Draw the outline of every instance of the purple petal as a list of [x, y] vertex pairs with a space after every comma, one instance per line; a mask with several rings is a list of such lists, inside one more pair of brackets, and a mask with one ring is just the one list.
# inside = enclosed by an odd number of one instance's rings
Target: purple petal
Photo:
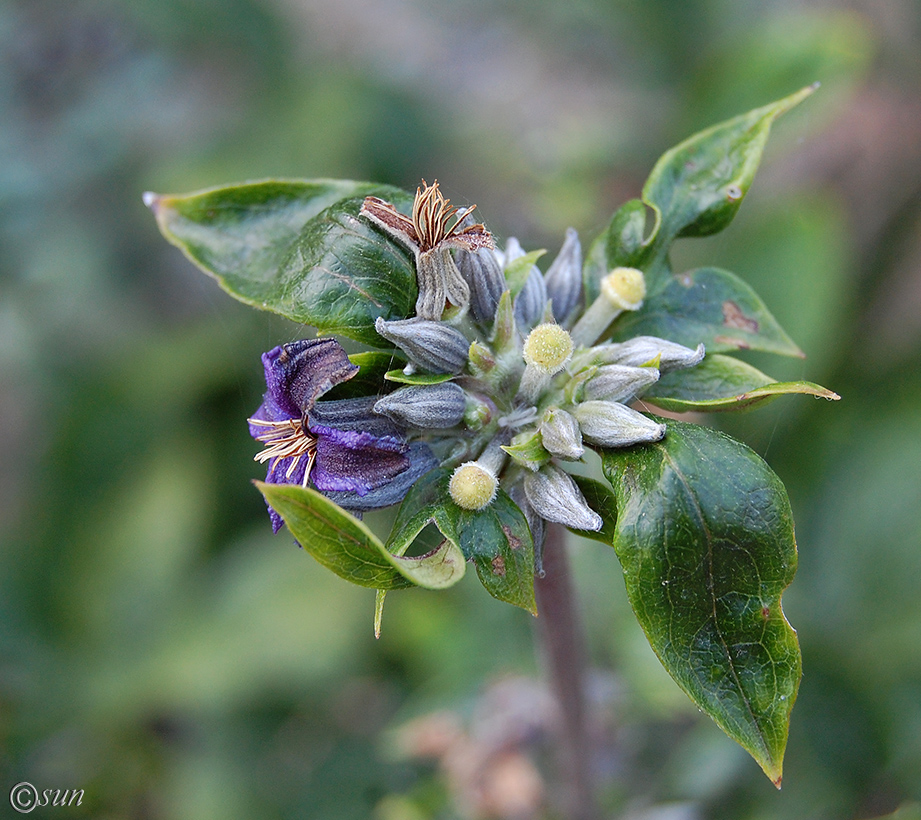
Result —
[[351, 378], [358, 372], [359, 368], [350, 362], [344, 349], [333, 338], [323, 338], [297, 341], [274, 348], [262, 356], [267, 387], [262, 410], [268, 419], [299, 418], [312, 407], [317, 398], [334, 386]]
[[343, 508], [352, 512], [362, 512], [394, 505], [402, 501], [412, 485], [416, 483], [421, 476], [437, 466], [438, 461], [427, 445], [421, 442], [415, 442], [410, 446], [406, 456], [410, 463], [409, 467], [390, 481], [381, 486], [366, 493], [328, 491], [323, 493], [330, 499]]
[[387, 483], [410, 466], [410, 460], [404, 455], [409, 446], [401, 439], [392, 436], [378, 437], [363, 431], [346, 431], [314, 425], [312, 432], [318, 437], [316, 462], [311, 478], [319, 491], [351, 491], [362, 495]]

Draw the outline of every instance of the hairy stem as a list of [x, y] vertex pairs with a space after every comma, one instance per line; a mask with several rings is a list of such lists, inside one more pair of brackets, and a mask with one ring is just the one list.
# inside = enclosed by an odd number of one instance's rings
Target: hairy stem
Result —
[[575, 600], [565, 543], [566, 531], [560, 524], [548, 524], [543, 554], [544, 577], [535, 579], [535, 591], [538, 610], [537, 631], [547, 675], [554, 695], [558, 702], [560, 718], [558, 756], [563, 782], [561, 805], [568, 820], [593, 820], [598, 817], [591, 772], [592, 750], [587, 725], [585, 690], [585, 648]]

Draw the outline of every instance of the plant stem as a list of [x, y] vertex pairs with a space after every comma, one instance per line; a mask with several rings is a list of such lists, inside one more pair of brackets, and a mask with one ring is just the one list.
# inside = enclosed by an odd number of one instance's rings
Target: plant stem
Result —
[[567, 820], [595, 820], [598, 816], [591, 772], [592, 749], [587, 730], [585, 688], [586, 655], [581, 625], [579, 621], [566, 548], [566, 531], [560, 524], [548, 524], [543, 554], [544, 577], [535, 579], [535, 591], [538, 610], [537, 631], [545, 667], [553, 693], [558, 703], [561, 722], [558, 755], [564, 788], [561, 803]]

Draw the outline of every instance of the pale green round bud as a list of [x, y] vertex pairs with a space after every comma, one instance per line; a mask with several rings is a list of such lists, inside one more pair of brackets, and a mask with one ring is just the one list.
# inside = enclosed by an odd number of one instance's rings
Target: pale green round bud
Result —
[[645, 279], [642, 271], [634, 268], [620, 267], [614, 269], [600, 281], [600, 291], [618, 310], [636, 310], [640, 308], [646, 295]]
[[557, 373], [569, 359], [573, 351], [574, 346], [572, 338], [567, 330], [554, 323], [545, 323], [534, 328], [526, 338], [523, 348], [523, 356], [527, 365], [550, 375]]
[[471, 461], [460, 465], [455, 470], [449, 482], [449, 493], [453, 501], [459, 506], [468, 510], [478, 511], [489, 505], [495, 497], [498, 486], [498, 480], [492, 472], [477, 462]]

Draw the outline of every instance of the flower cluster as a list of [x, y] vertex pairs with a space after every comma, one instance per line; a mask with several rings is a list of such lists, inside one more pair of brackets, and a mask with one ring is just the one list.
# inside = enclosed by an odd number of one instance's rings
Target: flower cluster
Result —
[[[450, 501], [473, 512], [488, 507], [501, 486], [523, 511], [539, 548], [547, 520], [579, 530], [599, 530], [603, 524], [565, 468], [582, 459], [587, 447], [616, 448], [657, 441], [666, 434], [666, 426], [629, 406], [667, 371], [695, 366], [705, 356], [702, 344], [695, 350], [659, 338], [642, 336], [618, 343], [599, 343], [620, 313], [640, 309], [646, 294], [642, 271], [617, 267], [601, 280], [599, 297], [585, 305], [581, 246], [575, 230], [569, 230], [558, 255], [543, 274], [513, 238], [500, 250], [484, 226], [471, 220], [472, 207], [457, 212], [434, 183], [417, 190], [411, 217], [380, 198], [367, 196], [359, 215], [414, 253], [418, 292], [415, 316], [396, 320], [376, 319], [377, 334], [406, 360], [398, 389], [365, 397], [324, 400], [320, 397], [358, 372], [338, 342], [329, 338], [300, 341], [278, 347], [263, 356], [267, 386], [264, 402], [250, 420], [251, 435], [265, 445], [257, 460], [268, 463], [267, 482], [311, 484], [346, 509], [358, 512], [398, 503], [421, 475], [440, 464], [454, 469], [449, 486]], [[276, 531], [282, 523], [270, 509]]]

